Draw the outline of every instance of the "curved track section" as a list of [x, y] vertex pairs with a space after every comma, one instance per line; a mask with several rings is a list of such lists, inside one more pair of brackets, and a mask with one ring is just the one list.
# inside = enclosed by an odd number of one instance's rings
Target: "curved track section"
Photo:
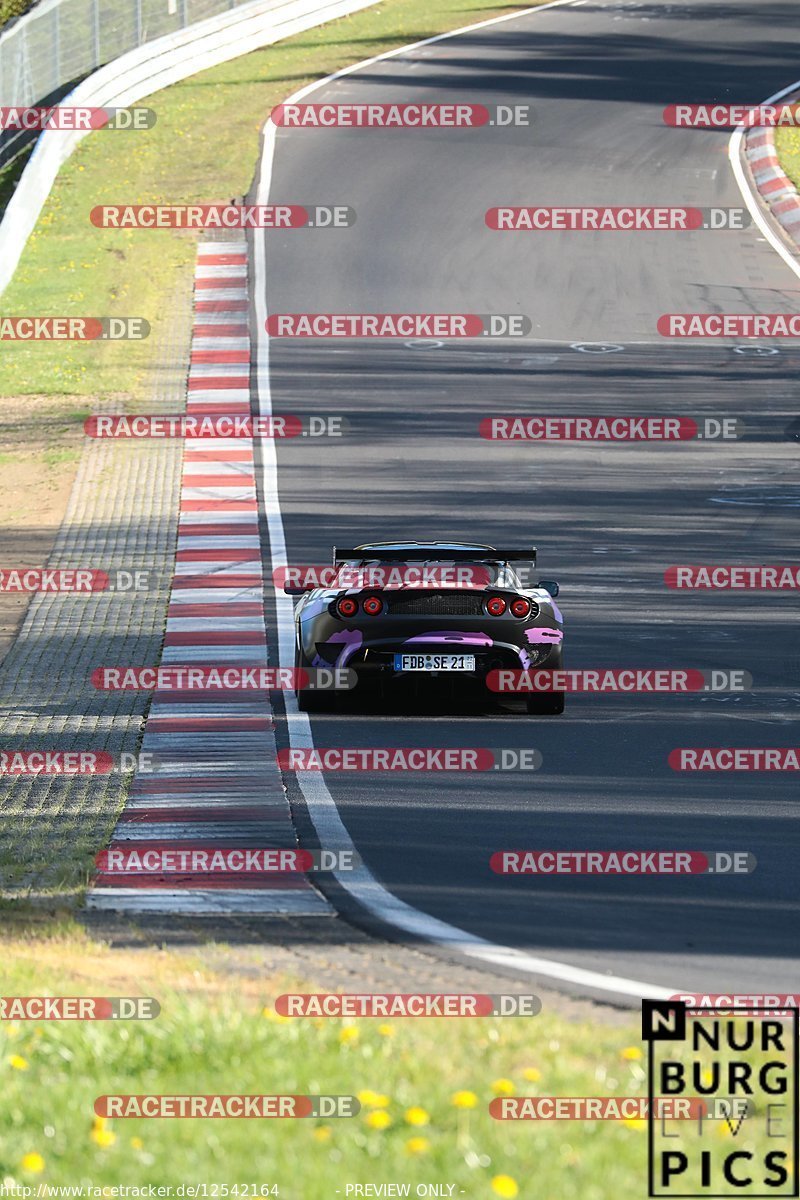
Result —
[[[527, 340], [419, 346], [381, 342], [270, 341], [269, 382], [275, 412], [344, 414], [351, 426], [345, 439], [278, 443], [277, 484], [289, 562], [328, 562], [331, 544], [408, 537], [539, 544], [541, 573], [561, 581], [571, 666], [736, 667], [754, 675], [754, 690], [739, 696], [576, 696], [562, 720], [531, 720], [515, 705], [322, 715], [312, 721], [317, 746], [535, 746], [545, 761], [535, 775], [327, 775], [325, 781], [343, 822], [374, 877], [400, 902], [475, 937], [582, 972], [648, 982], [655, 989], [791, 991], [797, 973], [796, 788], [791, 775], [675, 773], [666, 761], [679, 746], [790, 746], [800, 701], [796, 605], [789, 593], [670, 592], [662, 575], [674, 563], [792, 561], [800, 492], [795, 434], [797, 352], [789, 341], [761, 346], [660, 340], [655, 325], [662, 312], [797, 312], [799, 280], [754, 224], [743, 231], [499, 234], [485, 227], [484, 212], [494, 205], [650, 204], [743, 207], [727, 158], [728, 132], [668, 128], [660, 113], [672, 102], [755, 102], [796, 76], [797, 31], [792, 3], [731, 3], [583, 3], [533, 11], [405, 50], [314, 88], [313, 102], [410, 101], [532, 105], [533, 126], [446, 131], [278, 130], [269, 188], [272, 202], [349, 204], [359, 216], [351, 230], [268, 233], [256, 253], [266, 265], [258, 312], [522, 312], [532, 320]], [[552, 849], [657, 848], [748, 851], [758, 858], [758, 870], [746, 876], [499, 878], [487, 866], [494, 850], [527, 846]], [[746, 436], [729, 443], [501, 443], [479, 438], [479, 420], [495, 413], [738, 417]], [[265, 474], [271, 530], [279, 528], [269, 460]]]

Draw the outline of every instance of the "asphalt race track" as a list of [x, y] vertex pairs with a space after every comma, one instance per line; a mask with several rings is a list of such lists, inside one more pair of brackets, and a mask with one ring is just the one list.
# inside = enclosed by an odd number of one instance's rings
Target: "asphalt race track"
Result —
[[[800, 282], [758, 231], [498, 233], [485, 227], [484, 212], [495, 205], [653, 204], [744, 207], [727, 158], [729, 132], [668, 128], [660, 114], [671, 103], [758, 102], [797, 78], [797, 10], [793, 2], [582, 3], [531, 13], [403, 53], [317, 90], [309, 101], [412, 101], [531, 105], [532, 126], [451, 130], [279, 130], [270, 200], [351, 205], [358, 219], [350, 230], [267, 232], [267, 306], [271, 313], [524, 313], [533, 323], [529, 338], [422, 346], [377, 341], [271, 340], [271, 385], [275, 412], [345, 415], [347, 437], [278, 443], [280, 495], [290, 563], [327, 563], [332, 545], [405, 537], [539, 546], [540, 576], [560, 580], [567, 666], [740, 668], [753, 674], [753, 691], [740, 695], [571, 696], [564, 718], [529, 718], [518, 705], [476, 707], [462, 702], [314, 716], [316, 746], [479, 746], [539, 749], [544, 764], [535, 774], [328, 774], [327, 784], [362, 857], [389, 890], [418, 909], [492, 941], [592, 970], [694, 991], [791, 992], [798, 987], [797, 782], [790, 774], [676, 773], [666, 760], [676, 746], [792, 746], [800, 707], [800, 646], [796, 593], [671, 592], [662, 577], [672, 563], [789, 563], [797, 559], [799, 354], [790, 341], [753, 345], [660, 339], [655, 322], [664, 312], [787, 312], [799, 310]], [[744, 850], [757, 856], [757, 871], [741, 876], [500, 878], [487, 867], [493, 851], [512, 848]], [[737, 416], [746, 429], [741, 441], [627, 444], [490, 442], [477, 436], [481, 417], [504, 414]]]

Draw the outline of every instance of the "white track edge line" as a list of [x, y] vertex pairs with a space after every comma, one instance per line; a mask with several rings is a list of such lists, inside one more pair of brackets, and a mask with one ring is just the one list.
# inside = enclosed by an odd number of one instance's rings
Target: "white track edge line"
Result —
[[[334, 873], [338, 883], [363, 907], [386, 924], [436, 945], [492, 965], [506, 967], [617, 995], [666, 999], [679, 991], [608, 974], [604, 974], [535, 956], [478, 937], [414, 908], [389, 892], [362, 863], [356, 870]], [[297, 771], [296, 776], [322, 847], [357, 850], [321, 773]], [[269, 338], [266, 332], [266, 239], [258, 236], [254, 240], [254, 299], [256, 319], [256, 383], [260, 415], [271, 415], [272, 405], [269, 372]], [[497, 24], [571, 4], [571, 0], [554, 0], [550, 3], [494, 18], [406, 45], [354, 64], [312, 83], [292, 94], [282, 103], [294, 103], [328, 83], [373, 64], [424, 46]], [[286, 542], [279, 496], [277, 456], [274, 441], [261, 439], [266, 520], [269, 531], [272, 569], [287, 565]], [[294, 610], [291, 598], [276, 590], [280, 665], [294, 666]], [[285, 691], [285, 702], [291, 748], [313, 748], [313, 735], [308, 715], [299, 711], [294, 692]], [[263, 128], [264, 142], [255, 202], [266, 205], [269, 197], [277, 127], [268, 119]]]

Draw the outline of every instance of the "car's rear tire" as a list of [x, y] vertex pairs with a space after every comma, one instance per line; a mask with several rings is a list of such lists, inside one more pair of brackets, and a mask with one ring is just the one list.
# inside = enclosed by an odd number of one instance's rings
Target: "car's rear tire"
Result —
[[[526, 698], [527, 711], [530, 715], [547, 716], [563, 715], [565, 706], [565, 691], [542, 691], [530, 694]], [[544, 669], [550, 672], [562, 671], [563, 667], [563, 654], [560, 647], [555, 653], [551, 653]]]
[[[296, 688], [297, 704], [300, 711], [310, 713], [328, 711], [333, 707], [335, 695], [329, 691]], [[300, 650], [296, 647], [295, 656], [295, 671], [305, 670], [309, 671], [313, 670], [310, 663], [306, 661]]]
[[548, 716], [562, 715], [565, 708], [565, 692], [561, 692], [549, 692], [528, 696], [526, 700], [527, 711], [529, 715]]
[[298, 709], [303, 712], [311, 713], [329, 711], [333, 706], [333, 698], [330, 693], [319, 691], [311, 691], [303, 689], [296, 692]]

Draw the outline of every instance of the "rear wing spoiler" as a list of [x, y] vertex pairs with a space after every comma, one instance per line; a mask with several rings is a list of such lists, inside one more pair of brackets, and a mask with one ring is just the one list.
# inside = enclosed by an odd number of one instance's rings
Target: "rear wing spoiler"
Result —
[[360, 549], [344, 548], [333, 546], [333, 566], [352, 560], [375, 560], [383, 562], [422, 561], [437, 561], [437, 555], [444, 561], [456, 561], [498, 563], [527, 562], [535, 565], [537, 553], [535, 546], [524, 549], [488, 549], [480, 550], [427, 547], [412, 548], [400, 550]]

